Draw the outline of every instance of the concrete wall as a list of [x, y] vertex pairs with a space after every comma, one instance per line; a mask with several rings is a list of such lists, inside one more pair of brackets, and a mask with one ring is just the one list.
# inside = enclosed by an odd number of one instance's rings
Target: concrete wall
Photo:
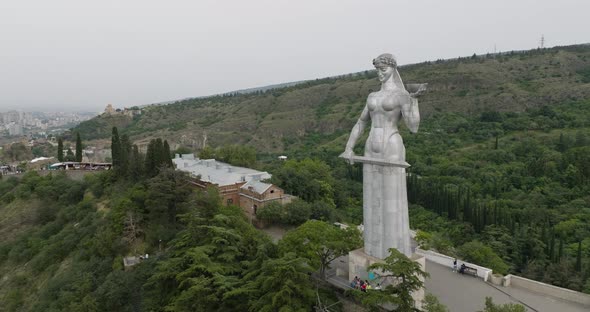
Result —
[[[452, 270], [454, 258], [449, 256], [428, 250], [423, 250], [417, 247], [415, 253], [423, 256], [428, 260], [442, 265], [448, 267]], [[491, 269], [463, 261], [459, 259], [457, 261], [457, 266], [460, 267], [464, 262], [466, 266], [472, 267], [477, 269], [478, 277], [482, 278], [484, 281], [488, 281], [492, 273]]]
[[508, 275], [504, 278], [507, 284], [513, 287], [525, 289], [542, 294], [577, 303], [590, 306], [590, 295], [575, 291], [551, 285], [536, 281], [513, 275]]

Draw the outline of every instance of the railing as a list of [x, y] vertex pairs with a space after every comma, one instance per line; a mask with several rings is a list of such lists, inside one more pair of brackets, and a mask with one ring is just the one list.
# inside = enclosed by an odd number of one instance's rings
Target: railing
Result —
[[[428, 260], [450, 268], [454, 267], [453, 266], [453, 262], [455, 258], [442, 254], [428, 250], [423, 250], [417, 247], [415, 251], [416, 254], [424, 256]], [[465, 265], [469, 267], [477, 269], [477, 276], [481, 278], [485, 281], [488, 281], [492, 273], [492, 269], [491, 269], [474, 264], [463, 261], [458, 260], [458, 266], [460, 266], [460, 263]]]

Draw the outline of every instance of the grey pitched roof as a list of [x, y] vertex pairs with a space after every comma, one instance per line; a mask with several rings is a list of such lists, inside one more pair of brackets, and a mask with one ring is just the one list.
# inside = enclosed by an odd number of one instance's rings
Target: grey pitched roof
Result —
[[259, 194], [262, 194], [272, 186], [272, 184], [264, 183], [257, 180], [251, 180], [245, 184], [240, 188], [242, 189], [246, 189], [251, 190]]

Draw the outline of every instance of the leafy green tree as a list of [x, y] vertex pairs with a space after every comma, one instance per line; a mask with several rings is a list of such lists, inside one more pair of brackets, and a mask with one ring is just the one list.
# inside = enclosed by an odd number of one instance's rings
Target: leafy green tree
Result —
[[307, 259], [310, 266], [319, 271], [321, 279], [325, 279], [326, 270], [330, 268], [330, 263], [337, 258], [346, 254], [353, 249], [359, 248], [362, 244], [360, 233], [355, 227], [350, 227], [344, 230], [340, 228], [322, 221], [314, 220], [310, 220], [297, 228], [287, 233], [279, 243], [279, 248], [283, 254], [293, 251], [299, 256]]
[[478, 311], [481, 312], [524, 312], [527, 310], [521, 305], [511, 303], [507, 304], [494, 304], [492, 298], [490, 297], [486, 297], [485, 302], [485, 309], [482, 311]]
[[63, 139], [60, 137], [59, 139], [58, 137], [57, 155], [57, 157], [58, 161], [63, 162], [64, 160], [64, 156], [63, 149], [64, 151], [63, 143]]
[[297, 257], [294, 253], [286, 253], [283, 257], [266, 261], [262, 266], [260, 273], [251, 285], [258, 295], [250, 301], [249, 311], [255, 312], [259, 311], [263, 312], [282, 311], [286, 312], [305, 311], [310, 311], [315, 300], [315, 293], [308, 273], [311, 271], [304, 258]]
[[320, 160], [307, 159], [300, 161], [292, 160], [286, 161], [280, 169], [276, 171], [272, 178], [273, 183], [282, 187], [286, 192], [298, 196], [308, 202], [314, 202], [318, 200], [323, 200], [329, 202], [334, 202], [334, 179], [332, 176], [330, 167]]
[[187, 179], [184, 173], [170, 169], [162, 171], [156, 176], [147, 181], [148, 188], [145, 203], [146, 208], [150, 225], [147, 231], [147, 238], [150, 243], [155, 243], [161, 241], [166, 242], [170, 240], [178, 230], [179, 223], [178, 217], [188, 209], [187, 204], [189, 197], [194, 190], [187, 182]]
[[212, 148], [208, 146], [206, 146], [199, 152], [198, 157], [201, 159], [214, 159], [215, 157], [215, 149]]
[[424, 285], [423, 279], [429, 276], [428, 272], [423, 271], [420, 264], [411, 260], [402, 253], [395, 249], [389, 249], [390, 255], [384, 259], [384, 263], [376, 263], [369, 266], [367, 269], [378, 273], [383, 280], [391, 282], [379, 291], [370, 291], [363, 293], [358, 290], [353, 291], [356, 297], [360, 299], [363, 305], [368, 307], [372, 311], [379, 311], [381, 305], [389, 303], [395, 305], [395, 311], [405, 312], [410, 311], [420, 311], [414, 307], [415, 303], [413, 298], [412, 293], [421, 289]]
[[323, 200], [319, 200], [311, 203], [311, 218], [313, 219], [320, 220], [328, 222], [333, 222], [336, 217], [336, 211], [335, 206], [333, 202], [328, 202]]
[[66, 151], [66, 155], [64, 159], [65, 161], [69, 161], [71, 162], [76, 161], [75, 155], [74, 154], [72, 150], [70, 149], [72, 148], [68, 148], [67, 153]]
[[301, 224], [305, 222], [310, 219], [312, 211], [311, 205], [305, 201], [298, 199], [283, 206], [282, 222], [286, 224], [297, 225]]
[[83, 157], [82, 150], [83, 152], [82, 142], [79, 131], [76, 133], [76, 137], [75, 156], [76, 162], [81, 162]]
[[283, 207], [280, 203], [276, 202], [272, 202], [262, 207], [257, 209], [256, 216], [259, 220], [262, 220], [269, 223], [280, 223], [283, 218]]
[[505, 274], [508, 272], [509, 266], [489, 247], [485, 245], [479, 241], [473, 241], [465, 244], [458, 248], [458, 252], [461, 257], [466, 261], [474, 263], [482, 266], [491, 268], [495, 273]]
[[440, 303], [437, 297], [430, 293], [426, 293], [423, 303], [423, 311], [428, 312], [449, 312], [449, 309], [444, 305]]

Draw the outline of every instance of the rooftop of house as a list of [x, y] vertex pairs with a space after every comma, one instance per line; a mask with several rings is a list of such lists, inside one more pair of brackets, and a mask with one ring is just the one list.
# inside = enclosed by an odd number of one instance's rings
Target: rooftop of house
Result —
[[242, 186], [241, 189], [245, 189], [250, 190], [258, 194], [262, 194], [272, 186], [272, 184], [266, 183], [256, 180], [251, 180]]
[[271, 178], [269, 173], [247, 168], [235, 166], [212, 159], [203, 159], [195, 158], [193, 154], [177, 154], [173, 161], [177, 170], [179, 170], [187, 172], [193, 176], [200, 176], [200, 180], [221, 186], [252, 181], [252, 180], [259, 181]]

